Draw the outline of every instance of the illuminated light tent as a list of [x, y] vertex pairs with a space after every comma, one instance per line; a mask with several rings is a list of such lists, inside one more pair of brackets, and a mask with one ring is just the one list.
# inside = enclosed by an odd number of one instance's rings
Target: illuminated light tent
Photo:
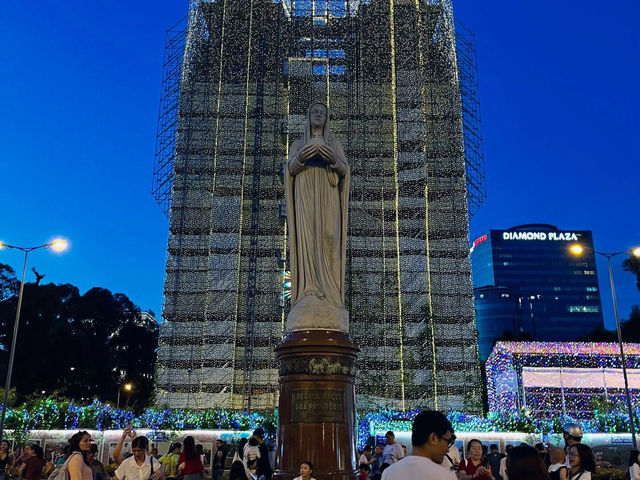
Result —
[[[489, 411], [507, 415], [517, 409], [528, 410], [533, 416], [541, 418], [553, 418], [564, 414], [577, 419], [592, 419], [599, 410], [601, 414], [609, 410], [626, 411], [624, 383], [618, 343], [585, 343], [537, 342], [497, 342], [486, 364], [489, 406]], [[640, 344], [625, 343], [624, 348], [629, 386], [633, 403], [637, 408], [640, 385]]]
[[346, 304], [351, 316], [351, 337], [360, 348], [356, 388], [359, 407], [408, 409], [422, 407], [481, 412], [481, 389], [468, 254], [468, 217], [484, 200], [484, 176], [473, 36], [454, 22], [450, 1], [339, 1], [193, 0], [185, 27], [177, 27], [168, 34], [153, 192], [170, 221], [164, 304], [156, 377], [156, 403], [163, 407], [265, 409], [277, 405], [278, 378], [273, 350], [282, 337], [289, 305], [288, 292], [287, 227], [281, 174], [290, 143], [300, 135], [310, 101], [324, 101], [332, 111], [332, 131], [345, 148], [352, 177], [348, 231]]

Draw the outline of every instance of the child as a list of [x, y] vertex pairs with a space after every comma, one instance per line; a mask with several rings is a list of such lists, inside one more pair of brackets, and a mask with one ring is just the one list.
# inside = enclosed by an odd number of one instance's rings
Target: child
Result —
[[550, 475], [551, 480], [567, 480], [568, 476], [567, 468], [565, 462], [565, 454], [563, 449], [551, 446], [549, 446], [549, 452], [551, 460], [551, 464], [548, 469], [549, 477]]

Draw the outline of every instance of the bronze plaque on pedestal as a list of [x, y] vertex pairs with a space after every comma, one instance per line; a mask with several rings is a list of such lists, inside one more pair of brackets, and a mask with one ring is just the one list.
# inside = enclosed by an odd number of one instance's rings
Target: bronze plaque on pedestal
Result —
[[291, 406], [292, 416], [292, 423], [345, 423], [345, 394], [344, 390], [329, 389], [296, 389], [292, 391], [292, 402]]
[[354, 379], [357, 348], [350, 340], [347, 334], [341, 332], [314, 330], [288, 333], [285, 339], [276, 349], [279, 364], [280, 378], [278, 445], [276, 456], [276, 467], [273, 480], [292, 480], [299, 476], [301, 461], [311, 461], [314, 465], [313, 477], [318, 480], [356, 480], [357, 465], [355, 396]]

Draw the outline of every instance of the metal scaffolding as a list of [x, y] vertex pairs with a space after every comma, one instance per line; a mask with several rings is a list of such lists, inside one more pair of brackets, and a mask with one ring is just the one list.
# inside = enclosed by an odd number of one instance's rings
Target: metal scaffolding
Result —
[[347, 306], [351, 314], [351, 336], [361, 349], [356, 382], [360, 408], [455, 408], [477, 413], [481, 408], [479, 371], [468, 254], [468, 212], [485, 198], [473, 41], [455, 31], [450, 2], [417, 0], [325, 1], [221, 0], [191, 3], [187, 32], [169, 32], [154, 181], [154, 196], [169, 215], [170, 227], [164, 307], [156, 383], [157, 404], [178, 407], [271, 408], [277, 404], [277, 372], [272, 348], [281, 340], [288, 307], [286, 227], [281, 173], [291, 141], [301, 134], [307, 107], [312, 100], [327, 102], [332, 112], [332, 131], [345, 147], [352, 174], [347, 255]]

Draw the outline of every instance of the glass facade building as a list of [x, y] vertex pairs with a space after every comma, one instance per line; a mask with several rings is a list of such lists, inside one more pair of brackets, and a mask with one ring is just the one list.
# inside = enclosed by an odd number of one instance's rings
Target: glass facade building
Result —
[[[551, 225], [532, 224], [519, 226], [506, 230], [491, 230], [474, 240], [471, 250], [471, 257], [479, 346], [481, 359], [486, 359], [490, 352], [494, 340], [507, 330], [517, 333], [527, 332], [538, 341], [565, 341], [577, 339], [603, 323], [600, 295], [596, 269], [591, 231], [563, 230]], [[570, 253], [569, 248], [574, 243], [580, 243], [586, 251], [579, 257]]]

